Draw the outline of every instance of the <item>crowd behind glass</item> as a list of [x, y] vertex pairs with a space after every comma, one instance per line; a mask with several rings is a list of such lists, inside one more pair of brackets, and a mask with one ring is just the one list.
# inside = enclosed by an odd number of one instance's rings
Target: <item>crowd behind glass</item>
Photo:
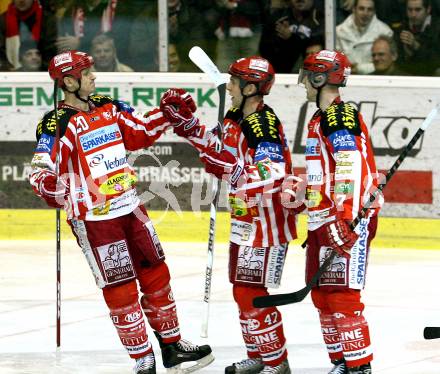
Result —
[[[90, 53], [95, 59], [95, 70], [100, 71], [125, 72], [129, 71], [152, 72], [159, 70], [158, 45], [158, 4], [153, 0], [0, 0], [0, 71], [47, 71], [47, 64], [55, 54], [72, 48]], [[324, 0], [168, 0], [168, 72], [189, 72], [198, 71], [186, 56], [193, 45], [200, 45], [210, 56], [225, 73], [229, 64], [238, 58], [257, 54], [269, 59], [277, 73], [296, 73], [305, 56], [324, 48]], [[440, 76], [440, 0], [337, 0], [336, 19], [336, 48], [346, 53], [352, 64], [353, 74]]]

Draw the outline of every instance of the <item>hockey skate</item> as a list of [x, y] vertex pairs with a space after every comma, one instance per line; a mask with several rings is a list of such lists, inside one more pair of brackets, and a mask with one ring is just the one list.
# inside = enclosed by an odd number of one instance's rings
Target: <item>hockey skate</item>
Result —
[[372, 374], [371, 364], [369, 363], [367, 364], [359, 366], [361, 367], [349, 368], [348, 370], [348, 374]]
[[[214, 361], [214, 357], [211, 353], [212, 351], [209, 345], [198, 346], [182, 339], [177, 342], [168, 344], [162, 343], [160, 336], [155, 332], [160, 344], [162, 355], [163, 364], [169, 374], [185, 374], [194, 372], [208, 365]], [[182, 363], [189, 363], [193, 365], [183, 367]]]
[[264, 367], [261, 358], [247, 358], [243, 360], [225, 368], [225, 374], [259, 374]]
[[336, 360], [331, 362], [334, 364], [334, 367], [330, 370], [328, 374], [347, 374], [347, 370], [344, 359], [339, 359], [341, 360]]
[[287, 359], [276, 366], [264, 366], [263, 370], [258, 373], [260, 374], [291, 374], [291, 372], [289, 364]]
[[140, 358], [136, 359], [136, 363], [134, 369], [134, 374], [156, 374], [156, 368], [154, 355], [153, 353], [149, 353], [149, 354]]

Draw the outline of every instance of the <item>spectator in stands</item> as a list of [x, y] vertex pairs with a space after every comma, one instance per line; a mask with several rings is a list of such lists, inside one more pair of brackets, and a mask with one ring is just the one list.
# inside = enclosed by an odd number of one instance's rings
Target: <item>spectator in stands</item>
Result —
[[170, 43], [169, 42], [168, 49], [168, 71], [171, 72], [176, 72], [180, 71], [180, 59], [176, 44]]
[[263, 26], [263, 31], [260, 44], [260, 54], [265, 58], [269, 60], [277, 73], [291, 73], [298, 59], [302, 60], [305, 55], [305, 49], [311, 39], [323, 35], [323, 7], [314, 0], [290, 0], [288, 8], [273, 10], [269, 16], [267, 17]]
[[128, 1], [119, 1], [117, 5], [117, 15], [114, 23], [112, 27], [112, 33], [114, 38], [118, 56], [124, 56], [126, 63], [136, 71], [158, 71], [158, 60], [157, 56], [158, 46], [158, 12], [157, 1], [133, 0]]
[[339, 24], [343, 22], [352, 12], [354, 1], [355, 0], [338, 0], [337, 4], [336, 13], [336, 23]]
[[[176, 45], [181, 58], [180, 63], [180, 71], [199, 71], [187, 56], [190, 49], [195, 45], [197, 45], [204, 49], [209, 56], [215, 61], [216, 59], [217, 38], [215, 35], [215, 31], [219, 22], [220, 15], [216, 0], [168, 0], [169, 30], [169, 42]], [[204, 20], [196, 23], [195, 20]]]
[[324, 49], [325, 44], [323, 38], [321, 37], [314, 37], [316, 38], [311, 38], [307, 44], [305, 49], [304, 58], [305, 58], [320, 51]]
[[380, 35], [374, 42], [371, 50], [374, 67], [373, 75], [407, 75], [397, 66], [396, 62], [398, 58], [398, 53], [396, 44], [393, 38], [388, 36]]
[[111, 31], [115, 13], [117, 0], [76, 0], [66, 3], [68, 4], [58, 10], [59, 24], [58, 36], [56, 42], [58, 53], [70, 50], [75, 50], [80, 49], [90, 53], [91, 42], [94, 37], [99, 34]]
[[56, 51], [53, 44], [56, 33], [56, 28], [54, 27], [53, 16], [48, 12], [43, 9], [38, 0], [13, 0], [9, 5], [6, 11], [0, 15], [0, 64], [2, 70], [15, 70], [21, 68], [20, 59], [20, 44], [25, 43], [32, 42], [36, 44], [44, 60], [47, 64]]
[[258, 54], [258, 45], [261, 35], [261, 25], [264, 14], [266, 8], [267, 0], [216, 0], [221, 10], [219, 25], [215, 32], [218, 39], [217, 48], [217, 65], [221, 71], [226, 72], [231, 62], [243, 57]]
[[17, 69], [17, 71], [30, 72], [42, 71], [42, 58], [41, 54], [34, 41], [29, 41], [27, 42], [21, 43], [20, 48], [20, 61], [21, 67]]
[[133, 72], [132, 68], [126, 65], [119, 62], [117, 55], [115, 46], [114, 41], [112, 37], [106, 34], [99, 34], [92, 40], [91, 49], [91, 54], [94, 60], [94, 65], [91, 69], [92, 71], [111, 72]]
[[371, 48], [375, 39], [380, 35], [392, 36], [393, 32], [388, 25], [378, 19], [375, 14], [375, 2], [372, 0], [355, 0], [352, 14], [341, 24], [336, 27], [336, 49], [345, 53], [348, 57], [352, 65], [352, 72], [359, 74], [368, 74], [374, 71], [374, 66], [371, 57]]
[[431, 0], [406, 0], [406, 11], [407, 17], [394, 31], [399, 53], [399, 61], [403, 69], [413, 75], [432, 75], [439, 65], [440, 55], [439, 47], [440, 39], [440, 24], [438, 20], [432, 18], [431, 13]]

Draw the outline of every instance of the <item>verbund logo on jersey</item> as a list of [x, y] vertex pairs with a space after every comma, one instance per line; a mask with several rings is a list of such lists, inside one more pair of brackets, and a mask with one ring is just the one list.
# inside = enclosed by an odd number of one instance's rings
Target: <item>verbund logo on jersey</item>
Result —
[[121, 134], [118, 125], [107, 126], [90, 132], [79, 136], [79, 138], [83, 151], [89, 151], [94, 149], [107, 143], [112, 142], [121, 138]]
[[91, 174], [94, 179], [115, 171], [119, 169], [122, 171], [125, 169], [130, 167], [127, 161], [126, 151], [123, 142], [115, 145], [111, 145], [104, 149], [95, 153], [91, 153], [85, 157], [90, 170]]

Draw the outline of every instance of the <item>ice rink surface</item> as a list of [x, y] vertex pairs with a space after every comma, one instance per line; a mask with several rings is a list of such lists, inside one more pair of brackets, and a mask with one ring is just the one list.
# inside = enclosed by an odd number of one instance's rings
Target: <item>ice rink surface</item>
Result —
[[[103, 301], [80, 250], [73, 241], [62, 241], [62, 345], [58, 353], [55, 348], [56, 296], [55, 241], [0, 241], [1, 272], [0, 303], [0, 374], [31, 373], [59, 374], [76, 373], [124, 374], [132, 373], [133, 362], [122, 348]], [[373, 362], [373, 373], [394, 374], [440, 374], [440, 340], [425, 341], [422, 335], [424, 326], [440, 326], [440, 251], [429, 251], [400, 249], [396, 250], [372, 248], [364, 301], [367, 305], [365, 313], [370, 325], [375, 358]], [[237, 309], [232, 300], [231, 287], [227, 279], [227, 258], [225, 245], [216, 246], [211, 310], [208, 339], [199, 338], [206, 257], [206, 245], [197, 243], [163, 243], [172, 275], [172, 285], [177, 303], [183, 337], [199, 344], [211, 343], [216, 361], [199, 373], [223, 373], [225, 366], [244, 357], [245, 353], [241, 339]], [[294, 374], [326, 374], [330, 367], [321, 336], [317, 314], [308, 296], [302, 303], [281, 307], [289, 349], [289, 360]], [[304, 286], [304, 252], [297, 244], [290, 247], [281, 288], [275, 292], [291, 292]], [[158, 362], [158, 373], [166, 373], [162, 367], [157, 342], [150, 331]]]

